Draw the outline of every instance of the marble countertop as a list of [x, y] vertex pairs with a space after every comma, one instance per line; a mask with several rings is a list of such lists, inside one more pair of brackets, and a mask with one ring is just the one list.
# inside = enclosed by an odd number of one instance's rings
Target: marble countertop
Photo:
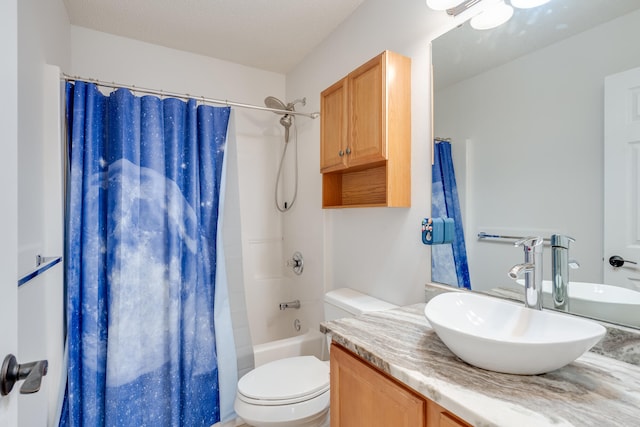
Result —
[[475, 426], [519, 426], [631, 426], [640, 424], [640, 367], [601, 355], [589, 352], [565, 367], [547, 374], [534, 376], [523, 376], [495, 373], [470, 366], [456, 357], [442, 342], [431, 328], [424, 315], [425, 303], [321, 323], [321, 331], [332, 335], [334, 341], [355, 353], [383, 371]]

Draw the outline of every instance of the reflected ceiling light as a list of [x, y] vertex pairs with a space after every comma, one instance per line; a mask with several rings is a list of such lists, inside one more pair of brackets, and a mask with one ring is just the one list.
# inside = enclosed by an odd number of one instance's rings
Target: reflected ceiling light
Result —
[[504, 0], [426, 0], [426, 5], [432, 9], [442, 11], [446, 10], [447, 14], [458, 18], [464, 21], [472, 15], [471, 26], [475, 29], [482, 30], [494, 28], [506, 22], [513, 16], [514, 12], [513, 7], [524, 9], [537, 7], [545, 4], [552, 0], [509, 0], [510, 5], [506, 4]]
[[484, 30], [494, 28], [508, 21], [512, 17], [514, 12], [513, 7], [505, 4], [503, 0], [501, 0], [491, 5], [482, 12], [471, 19], [470, 23], [472, 27], [477, 30]]
[[551, 0], [511, 0], [511, 4], [515, 7], [524, 9], [528, 8], [532, 8], [543, 5], [544, 4], [550, 1]]
[[445, 10], [450, 9], [456, 6], [462, 2], [461, 0], [426, 0], [426, 2], [427, 6], [434, 10]]

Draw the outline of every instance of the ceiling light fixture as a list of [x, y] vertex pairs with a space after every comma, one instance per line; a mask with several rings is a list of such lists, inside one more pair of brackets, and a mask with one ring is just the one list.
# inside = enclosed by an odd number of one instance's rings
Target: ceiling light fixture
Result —
[[489, 6], [479, 14], [471, 18], [470, 25], [477, 30], [485, 30], [497, 27], [508, 21], [513, 16], [514, 10], [512, 6], [505, 4], [503, 0], [501, 0]]
[[463, 21], [471, 16], [471, 25], [474, 29], [481, 30], [494, 28], [506, 22], [513, 16], [514, 12], [513, 7], [524, 9], [532, 8], [540, 6], [549, 2], [551, 0], [510, 0], [510, 4], [506, 4], [504, 0], [426, 0], [427, 6], [435, 10], [446, 10], [447, 14], [458, 18]]

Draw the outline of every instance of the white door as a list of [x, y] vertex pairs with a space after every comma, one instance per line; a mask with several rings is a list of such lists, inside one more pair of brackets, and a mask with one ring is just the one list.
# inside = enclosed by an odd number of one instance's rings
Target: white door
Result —
[[640, 68], [605, 77], [604, 178], [604, 282], [640, 291], [640, 265], [635, 263], [640, 263]]
[[[0, 63], [0, 125], [0, 137], [0, 200], [2, 204], [0, 208], [0, 364], [8, 353], [17, 355], [17, 137], [17, 26], [17, 0], [1, 0], [0, 5], [0, 55], [3, 59]], [[7, 396], [0, 396], [0, 427], [17, 427], [17, 395], [15, 391]]]

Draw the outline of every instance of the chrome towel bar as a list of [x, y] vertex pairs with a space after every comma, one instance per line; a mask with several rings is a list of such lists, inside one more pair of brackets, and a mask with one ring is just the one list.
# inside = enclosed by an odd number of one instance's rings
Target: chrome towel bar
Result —
[[[521, 240], [526, 238], [526, 236], [513, 236], [507, 235], [491, 234], [484, 232], [479, 232], [477, 235], [478, 240], [488, 239], [511, 240]], [[543, 241], [545, 243], [550, 243], [550, 239], [548, 238], [544, 238]]]
[[36, 277], [42, 274], [54, 266], [62, 261], [62, 256], [52, 257], [43, 257], [37, 254], [36, 261], [37, 266], [36, 269], [20, 278], [18, 281], [18, 286], [21, 286]]

